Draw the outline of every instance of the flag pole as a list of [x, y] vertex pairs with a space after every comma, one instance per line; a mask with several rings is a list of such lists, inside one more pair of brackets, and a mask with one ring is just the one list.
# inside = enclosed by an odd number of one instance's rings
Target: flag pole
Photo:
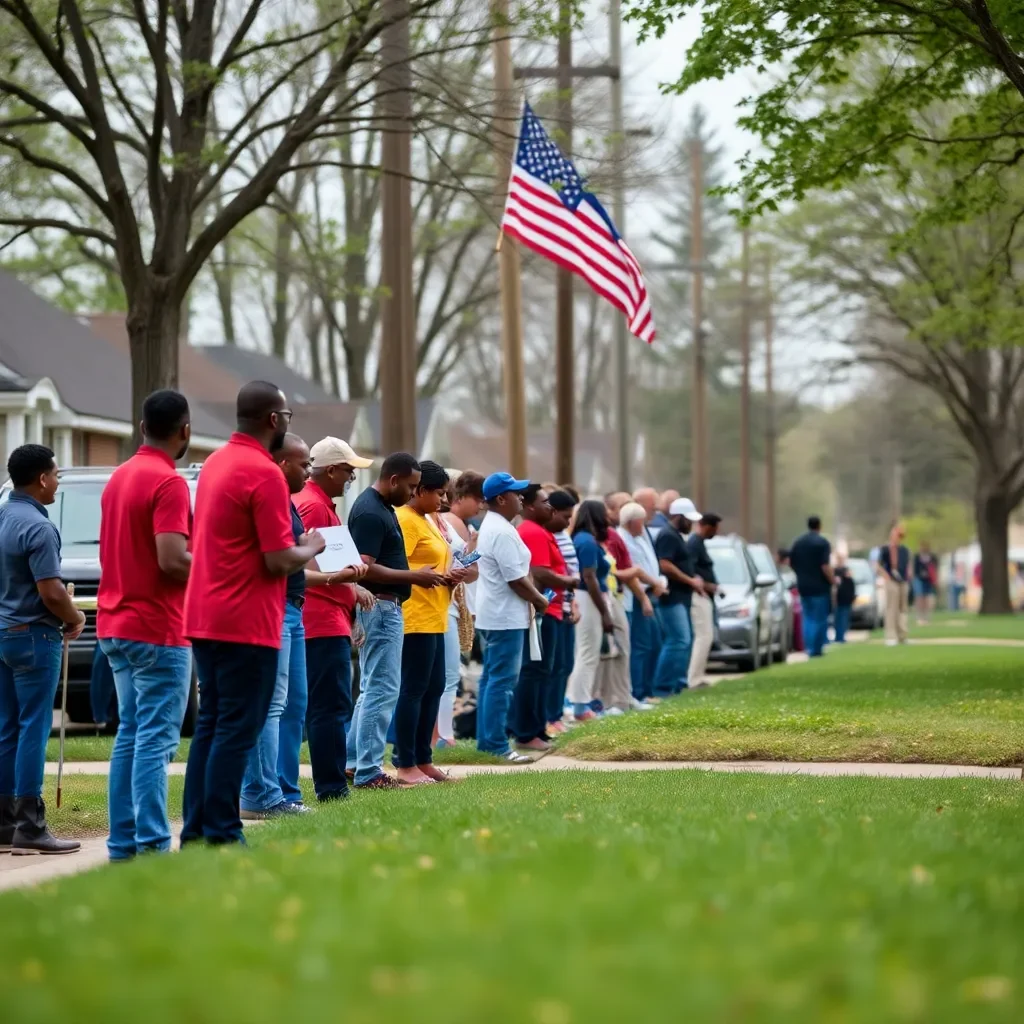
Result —
[[[503, 233], [500, 226], [495, 249], [499, 257], [499, 264], [504, 362], [504, 376], [509, 469], [516, 477], [526, 477], [528, 469], [527, 462], [525, 384], [523, 354], [520, 268], [518, 246], [503, 247]], [[511, 178], [517, 111], [511, 51], [511, 24], [508, 0], [493, 0], [492, 6], [496, 96], [495, 139], [498, 158], [498, 184], [497, 207], [503, 210], [507, 197], [505, 190]]]

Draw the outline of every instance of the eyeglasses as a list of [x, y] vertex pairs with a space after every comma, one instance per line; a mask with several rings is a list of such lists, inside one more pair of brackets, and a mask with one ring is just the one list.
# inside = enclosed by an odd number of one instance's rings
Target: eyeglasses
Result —
[[275, 415], [279, 417], [285, 417], [289, 425], [294, 415], [292, 410], [285, 408], [286, 409], [277, 410]]

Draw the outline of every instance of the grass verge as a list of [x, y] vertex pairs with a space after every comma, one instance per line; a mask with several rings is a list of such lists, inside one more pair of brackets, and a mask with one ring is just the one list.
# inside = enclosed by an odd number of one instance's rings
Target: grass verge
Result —
[[1024, 681], [1019, 650], [977, 647], [889, 648], [852, 644], [806, 664], [782, 666], [665, 701], [654, 710], [578, 727], [560, 742], [559, 753], [590, 760], [747, 760], [918, 762], [960, 764], [1006, 765], [1024, 762]]
[[1020, 935], [1024, 933], [1024, 877], [1019, 871], [1024, 788], [986, 780], [893, 780], [583, 772], [543, 777], [504, 776], [404, 793], [363, 794], [302, 819], [268, 823], [251, 834], [251, 849], [201, 850], [138, 862], [0, 896], [0, 917], [19, 926], [0, 931], [0, 986], [17, 994], [20, 1022], [199, 1022], [343, 1019], [358, 1024], [405, 1018], [421, 1021], [568, 1024], [631, 1020], [770, 1021], [1018, 1021], [1022, 1012]]
[[[927, 625], [919, 625], [916, 620], [914, 609], [910, 609], [909, 618], [910, 634], [912, 639], [944, 639], [949, 638], [972, 639], [1011, 640], [1024, 642], [1024, 614], [987, 616], [966, 612], [936, 612]], [[881, 639], [882, 632], [873, 634]]]

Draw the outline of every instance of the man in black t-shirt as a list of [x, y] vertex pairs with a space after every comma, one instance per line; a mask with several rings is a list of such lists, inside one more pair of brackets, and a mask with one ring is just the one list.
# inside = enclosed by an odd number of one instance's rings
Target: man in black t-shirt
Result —
[[795, 574], [803, 612], [803, 626], [805, 646], [810, 657], [821, 656], [826, 642], [834, 574], [830, 563], [831, 547], [827, 539], [821, 535], [821, 521], [819, 517], [813, 516], [808, 519], [808, 532], [798, 538], [790, 548], [790, 566]]
[[659, 614], [663, 635], [663, 645], [655, 673], [654, 692], [659, 697], [679, 692], [688, 685], [688, 672], [693, 641], [690, 613], [692, 594], [705, 594], [704, 582], [696, 573], [685, 537], [702, 517], [689, 498], [677, 498], [669, 507], [667, 524], [659, 533], [654, 544], [661, 571], [668, 579], [668, 591], [659, 598]]
[[351, 536], [368, 569], [362, 585], [378, 598], [372, 610], [357, 612], [365, 637], [360, 653], [361, 691], [355, 706], [349, 734], [348, 770], [353, 771], [355, 788], [395, 788], [399, 784], [382, 770], [389, 725], [394, 713], [400, 689], [403, 630], [402, 602], [410, 596], [412, 584], [427, 588], [445, 584], [445, 578], [431, 569], [410, 571], [403, 536], [394, 509], [407, 503], [420, 479], [420, 467], [414, 455], [396, 452], [385, 459], [378, 481], [358, 495], [347, 520]]

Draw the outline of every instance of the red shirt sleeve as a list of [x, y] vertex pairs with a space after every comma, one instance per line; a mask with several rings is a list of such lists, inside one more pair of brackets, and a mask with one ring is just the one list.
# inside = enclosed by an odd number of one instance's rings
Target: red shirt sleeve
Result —
[[541, 532], [543, 528], [539, 527], [532, 523], [522, 523], [519, 528], [520, 537], [529, 549], [531, 558], [531, 566], [548, 567], [552, 566], [550, 546]]
[[166, 533], [184, 535], [187, 539], [190, 535], [191, 507], [190, 493], [186, 481], [180, 476], [176, 474], [158, 485], [154, 498], [153, 513], [153, 536]]
[[290, 497], [284, 476], [276, 466], [270, 465], [270, 471], [260, 474], [260, 478], [254, 481], [250, 500], [261, 553], [281, 551], [291, 548], [294, 544], [290, 512]]
[[632, 562], [625, 543], [615, 530], [610, 530], [606, 544], [615, 560], [617, 568], [623, 570], [632, 568]]

